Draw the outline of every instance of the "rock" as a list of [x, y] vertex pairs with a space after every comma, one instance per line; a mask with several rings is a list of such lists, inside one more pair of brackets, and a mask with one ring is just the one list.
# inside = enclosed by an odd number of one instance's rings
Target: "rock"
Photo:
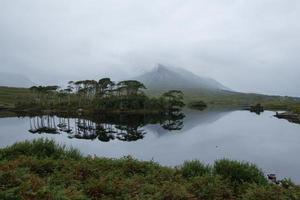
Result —
[[260, 105], [262, 104], [256, 104], [255, 106], [251, 106], [250, 109], [251, 112], [264, 112], [264, 110], [263, 106]]
[[248, 110], [251, 112], [255, 112], [257, 114], [261, 114], [259, 113], [264, 112], [264, 109], [262, 105], [258, 103], [259, 104], [253, 105], [255, 106], [246, 107], [243, 109]]
[[277, 185], [277, 181], [276, 174], [268, 174], [267, 176], [269, 180], [273, 183], [276, 183]]

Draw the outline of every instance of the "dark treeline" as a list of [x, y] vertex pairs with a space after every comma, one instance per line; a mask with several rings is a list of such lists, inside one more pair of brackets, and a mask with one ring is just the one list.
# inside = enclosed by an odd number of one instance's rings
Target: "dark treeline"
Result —
[[166, 92], [159, 97], [147, 97], [144, 92], [146, 88], [143, 83], [135, 80], [127, 80], [116, 83], [109, 78], [103, 78], [98, 81], [90, 80], [70, 81], [65, 89], [58, 86], [34, 86], [30, 88], [32, 94], [30, 99], [21, 99], [15, 107], [20, 108], [58, 109], [71, 110], [82, 108], [81, 109], [95, 112], [97, 111], [135, 112], [133, 111], [150, 112], [170, 112], [179, 111], [184, 106], [183, 99], [183, 93], [177, 90], [173, 90]]

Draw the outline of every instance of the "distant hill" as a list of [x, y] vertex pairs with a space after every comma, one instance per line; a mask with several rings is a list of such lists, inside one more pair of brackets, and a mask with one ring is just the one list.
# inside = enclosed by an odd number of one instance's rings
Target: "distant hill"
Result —
[[135, 79], [143, 82], [148, 89], [157, 90], [166, 90], [177, 89], [181, 90], [194, 89], [200, 89], [214, 91], [222, 91], [226, 90], [231, 91], [231, 90], [217, 81], [213, 79], [205, 77], [198, 76], [191, 72], [181, 68], [168, 67], [161, 64], [157, 64], [152, 70], [144, 74], [134, 78]]
[[27, 88], [32, 86], [35, 85], [30, 79], [25, 76], [18, 74], [12, 73], [0, 72], [0, 86], [15, 87], [20, 87]]

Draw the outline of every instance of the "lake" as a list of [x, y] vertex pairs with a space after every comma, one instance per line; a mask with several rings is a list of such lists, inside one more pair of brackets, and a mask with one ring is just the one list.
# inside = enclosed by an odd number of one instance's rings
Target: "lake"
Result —
[[51, 116], [33, 117], [21, 117], [0, 118], [0, 146], [4, 147], [19, 141], [45, 137], [52, 138], [60, 143], [77, 148], [86, 155], [95, 155], [103, 157], [118, 158], [129, 155], [141, 160], [153, 160], [163, 165], [172, 166], [180, 165], [186, 160], [197, 159], [206, 163], [213, 163], [216, 159], [227, 158], [255, 163], [266, 173], [275, 173], [279, 178], [288, 177], [300, 184], [300, 161], [299, 157], [300, 147], [300, 125], [273, 117], [274, 112], [266, 111], [258, 115], [247, 111], [213, 110], [200, 111], [192, 110], [185, 110], [183, 115], [178, 115], [169, 119], [161, 119], [157, 117], [141, 116], [128, 116], [106, 117], [100, 116], [96, 119], [85, 120], [87, 119], [64, 118]]

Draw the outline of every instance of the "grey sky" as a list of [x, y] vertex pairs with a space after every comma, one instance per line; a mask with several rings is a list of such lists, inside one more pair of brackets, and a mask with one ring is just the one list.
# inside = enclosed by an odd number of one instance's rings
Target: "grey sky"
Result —
[[212, 77], [235, 90], [249, 92], [300, 96], [300, 63], [299, 59], [300, 45], [300, 0], [165, 0], [153, 0], [149, 1], [133, 0], [0, 0], [0, 71], [21, 73], [27, 76], [37, 83], [58, 83], [69, 80], [83, 78], [99, 78], [107, 75], [117, 79], [132, 77], [148, 70], [156, 63], [160, 63], [185, 68], [199, 75]]

